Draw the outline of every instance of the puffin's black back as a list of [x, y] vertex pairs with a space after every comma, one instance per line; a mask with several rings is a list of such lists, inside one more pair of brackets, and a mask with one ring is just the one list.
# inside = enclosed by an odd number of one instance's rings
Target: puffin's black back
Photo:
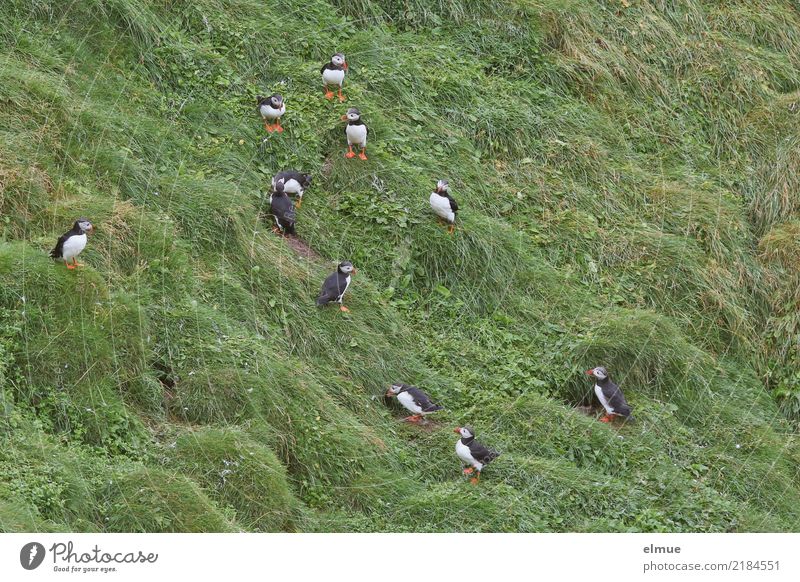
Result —
[[80, 235], [82, 231], [81, 230], [79, 225], [79, 221], [76, 221], [71, 229], [62, 235], [58, 239], [55, 247], [51, 251], [49, 256], [54, 259], [58, 259], [63, 258], [63, 246], [67, 239], [75, 235]]
[[453, 197], [451, 196], [449, 192], [445, 192], [440, 194], [444, 196], [449, 200], [451, 210], [455, 213], [458, 212], [459, 208], [457, 203]]
[[337, 267], [336, 271], [327, 277], [323, 283], [321, 290], [316, 302], [318, 306], [326, 305], [332, 301], [337, 301], [344, 292], [347, 287], [347, 275], [341, 272]]
[[625, 398], [620, 388], [608, 377], [604, 379], [596, 381], [604, 396], [615, 413], [625, 417], [630, 417], [632, 410]]
[[468, 447], [473, 458], [482, 463], [487, 464], [491, 462], [495, 459], [500, 456], [500, 453], [489, 448], [475, 440], [474, 436], [466, 438], [462, 438], [461, 442]]
[[296, 213], [294, 205], [289, 196], [284, 193], [276, 193], [273, 194], [271, 204], [271, 212], [276, 219], [280, 228], [290, 235], [296, 235], [295, 227], [296, 223]]
[[412, 397], [416, 405], [420, 406], [424, 412], [433, 412], [444, 409], [441, 406], [434, 404], [428, 395], [423, 391], [417, 387], [404, 385], [404, 389], [400, 392], [408, 392]]

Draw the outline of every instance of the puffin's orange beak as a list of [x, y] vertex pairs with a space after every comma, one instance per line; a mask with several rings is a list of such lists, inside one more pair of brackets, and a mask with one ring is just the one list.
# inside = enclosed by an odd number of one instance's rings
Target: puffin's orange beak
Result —
[[586, 374], [592, 376], [593, 374], [593, 369], [590, 369], [585, 372]]
[[94, 225], [91, 225], [89, 231], [87, 231], [91, 234], [93, 234], [95, 230], [95, 229]]
[[460, 433], [461, 428], [460, 427], [456, 427], [458, 428], [455, 428], [453, 432], [457, 434], [461, 434]]
[[344, 62], [343, 64], [343, 68], [346, 70], [348, 70], [348, 66], [347, 62]]
[[347, 115], [345, 114], [346, 115], [342, 115], [341, 118], [342, 121], [347, 121]]
[[353, 268], [352, 274], [355, 274], [353, 275], [357, 274], [358, 270], [355, 268]]
[[391, 391], [391, 389], [387, 389], [385, 396], [390, 398], [394, 396], [394, 395]]

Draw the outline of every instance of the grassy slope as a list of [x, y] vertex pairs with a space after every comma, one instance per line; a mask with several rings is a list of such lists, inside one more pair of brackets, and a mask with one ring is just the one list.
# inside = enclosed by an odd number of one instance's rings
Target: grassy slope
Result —
[[[800, 412], [800, 390], [796, 389], [800, 158], [800, 15], [792, 2], [775, 0], [754, 11], [747, 2], [656, 1], [512, 0], [507, 2], [413, 1], [83, 0], [67, 3], [13, 0], [0, 7], [0, 229], [0, 530], [111, 531], [443, 531], [795, 531], [800, 520], [800, 447], [791, 422]], [[310, 170], [316, 178], [300, 213], [299, 234], [322, 258], [305, 259], [272, 234], [259, 213], [270, 174], [284, 166]], [[352, 69], [345, 92], [370, 125], [369, 163], [343, 160], [342, 106], [323, 100], [317, 69], [336, 49], [346, 53]], [[611, 367], [636, 409], [639, 423], [617, 431], [571, 410], [590, 393], [580, 371], [599, 362]], [[421, 385], [447, 407], [433, 431], [404, 426], [380, 396], [388, 381], [398, 378]], [[460, 480], [450, 428], [470, 422], [485, 441], [504, 452], [476, 489]], [[54, 239], [80, 214], [99, 226], [83, 258], [89, 267], [71, 274], [45, 257]], [[342, 257], [360, 267], [350, 294], [350, 316], [313, 307], [320, 281]], [[464, 210], [462, 228], [449, 238], [430, 216], [426, 198], [437, 177], [448, 177]], [[263, 142], [253, 96], [276, 90], [287, 96], [286, 132]]]

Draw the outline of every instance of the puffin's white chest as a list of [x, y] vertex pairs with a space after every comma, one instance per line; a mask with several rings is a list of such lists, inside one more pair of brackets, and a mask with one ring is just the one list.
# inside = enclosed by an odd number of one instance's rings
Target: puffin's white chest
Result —
[[452, 223], [455, 219], [455, 215], [450, 206], [450, 202], [448, 198], [440, 195], [436, 192], [432, 192], [430, 198], [430, 204], [434, 212], [439, 216]]
[[366, 145], [367, 135], [367, 130], [366, 125], [361, 124], [359, 125], [347, 125], [346, 132], [348, 144], [355, 144], [363, 147]]
[[348, 275], [345, 280], [346, 282], [345, 288], [342, 290], [341, 294], [338, 299], [338, 302], [342, 302], [343, 297], [347, 290], [350, 284], [351, 280], [351, 275]]
[[480, 471], [483, 467], [483, 463], [479, 463], [472, 455], [472, 452], [470, 451], [468, 446], [461, 442], [461, 438], [456, 441], [456, 453], [457, 457], [469, 465], [471, 465]]
[[83, 251], [87, 244], [87, 235], [84, 234], [70, 236], [64, 243], [62, 249], [62, 254], [65, 261], [70, 260], [78, 255]]
[[296, 179], [290, 179], [284, 183], [284, 192], [292, 194], [298, 194], [302, 196], [304, 189]]
[[280, 109], [276, 109], [272, 107], [268, 104], [265, 104], [260, 107], [260, 112], [263, 117], [269, 119], [276, 119], [282, 116], [285, 112], [285, 105], [282, 105]]
[[325, 69], [322, 74], [323, 83], [327, 85], [328, 84], [334, 84], [340, 86], [342, 86], [345, 76], [345, 70]]
[[481, 465], [473, 457], [469, 448], [467, 445], [463, 444], [460, 438], [456, 443], [455, 447], [455, 451], [458, 457], [464, 462], [471, 465]]
[[609, 413], [613, 412], [613, 408], [610, 405], [607, 399], [603, 393], [601, 387], [596, 383], [594, 389], [595, 393], [606, 411]]
[[422, 408], [415, 403], [412, 395], [407, 392], [400, 392], [397, 397], [399, 402], [408, 410], [414, 413], [418, 414], [422, 413]]

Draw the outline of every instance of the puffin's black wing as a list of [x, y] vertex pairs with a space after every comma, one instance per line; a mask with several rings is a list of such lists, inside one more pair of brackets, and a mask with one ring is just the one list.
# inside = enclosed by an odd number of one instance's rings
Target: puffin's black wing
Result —
[[478, 461], [484, 464], [488, 464], [499, 456], [501, 456], [499, 452], [490, 449], [475, 440], [473, 440], [468, 446], [473, 457]]
[[292, 179], [296, 180], [298, 183], [302, 184], [303, 174], [298, 171], [294, 170], [285, 170], [278, 173], [275, 177], [275, 183], [283, 179], [285, 183]]
[[344, 289], [344, 285], [340, 285], [339, 276], [339, 272], [337, 271], [327, 277], [323, 283], [320, 293], [317, 299], [317, 305], [320, 306], [325, 305], [332, 301], [338, 299]]
[[450, 207], [450, 208], [454, 213], [458, 211], [459, 209], [458, 205], [454, 198], [448, 193], [445, 193], [445, 195], [449, 201]]
[[631, 408], [628, 404], [620, 388], [614, 383], [609, 381], [604, 385], [600, 386], [603, 394], [614, 412], [625, 417], [630, 416], [631, 412]]
[[50, 253], [50, 257], [56, 259], [63, 258], [63, 246], [67, 239], [72, 235], [72, 231], [69, 231], [61, 236], [57, 241], [56, 245]]
[[426, 393], [415, 387], [409, 387], [407, 391], [413, 398], [415, 404], [421, 408], [425, 412], [433, 412], [444, 409], [441, 406], [434, 404]]
[[320, 74], [324, 73], [325, 70], [332, 68], [332, 64], [329, 62], [323, 65], [320, 70]]

